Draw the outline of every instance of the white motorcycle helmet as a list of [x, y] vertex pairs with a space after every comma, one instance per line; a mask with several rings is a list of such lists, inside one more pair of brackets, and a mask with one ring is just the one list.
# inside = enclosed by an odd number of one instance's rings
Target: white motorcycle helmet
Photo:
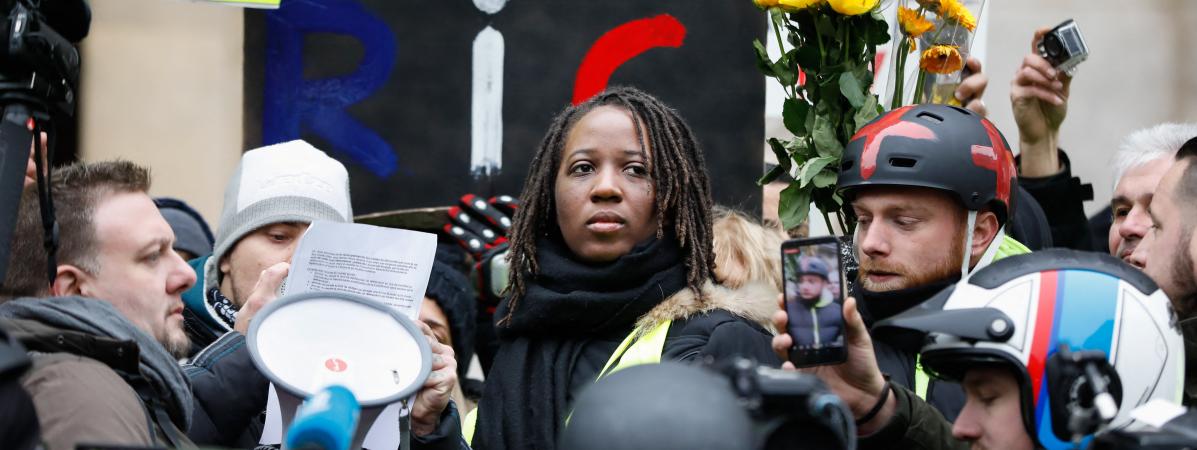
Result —
[[1040, 447], [1050, 449], [1075, 448], [1072, 439], [1079, 438], [1085, 447], [1098, 429], [1133, 429], [1138, 427], [1129, 412], [1155, 398], [1180, 403], [1184, 380], [1184, 344], [1169, 300], [1146, 275], [1107, 254], [1055, 249], [1001, 259], [905, 313], [877, 323], [877, 333], [899, 333], [923, 343], [920, 354], [922, 364], [933, 376], [959, 382], [969, 367], [1003, 365], [1014, 369], [1022, 394], [1023, 419], [1027, 432]]

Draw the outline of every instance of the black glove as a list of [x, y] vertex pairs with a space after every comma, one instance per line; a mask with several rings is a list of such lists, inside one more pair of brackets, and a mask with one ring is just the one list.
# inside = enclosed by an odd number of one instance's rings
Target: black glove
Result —
[[518, 206], [517, 200], [511, 196], [501, 195], [485, 200], [473, 194], [466, 194], [460, 198], [459, 205], [451, 207], [449, 211], [449, 222], [444, 227], [445, 232], [452, 237], [468, 252], [472, 255], [475, 263], [471, 274], [484, 312], [492, 314], [501, 299], [508, 282], [507, 245], [507, 234], [512, 224], [511, 218]]

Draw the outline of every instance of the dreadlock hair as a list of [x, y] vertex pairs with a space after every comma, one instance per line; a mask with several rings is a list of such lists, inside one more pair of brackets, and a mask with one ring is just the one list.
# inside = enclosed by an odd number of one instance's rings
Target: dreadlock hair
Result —
[[510, 234], [509, 312], [500, 323], [508, 322], [525, 291], [528, 278], [538, 275], [539, 267], [536, 257], [537, 238], [559, 230], [555, 216], [555, 185], [563, 147], [574, 124], [589, 112], [600, 106], [616, 106], [631, 113], [638, 138], [651, 153], [648, 166], [653, 181], [658, 224], [657, 238], [662, 238], [666, 226], [672, 225], [684, 253], [683, 262], [687, 272], [687, 285], [699, 299], [703, 298], [702, 285], [713, 277], [714, 261], [710, 185], [702, 152], [691, 129], [676, 111], [651, 95], [631, 87], [612, 87], [581, 104], [567, 107], [555, 117], [532, 160]]

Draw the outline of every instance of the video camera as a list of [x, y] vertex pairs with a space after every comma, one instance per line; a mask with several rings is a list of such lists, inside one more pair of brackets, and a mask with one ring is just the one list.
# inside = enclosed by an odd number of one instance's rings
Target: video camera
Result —
[[[57, 232], [49, 186], [50, 170], [49, 166], [55, 142], [54, 117], [70, 117], [74, 114], [80, 63], [79, 53], [74, 44], [86, 36], [90, 25], [90, 9], [84, 0], [0, 0], [0, 103], [0, 225], [0, 283], [7, 272], [11, 239], [24, 183], [24, 177], [30, 148], [34, 148], [34, 160], [37, 167], [37, 181], [44, 235], [44, 244], [48, 258], [48, 277], [53, 280], [56, 266]], [[42, 142], [42, 132], [48, 136], [46, 142]], [[48, 154], [41, 154], [44, 144]]]
[[735, 392], [756, 423], [757, 434], [762, 440], [756, 448], [772, 450], [804, 448], [813, 449], [856, 449], [855, 423], [851, 414], [838, 398], [815, 376], [758, 365], [754, 361], [738, 358], [731, 362], [715, 368], [728, 378]]

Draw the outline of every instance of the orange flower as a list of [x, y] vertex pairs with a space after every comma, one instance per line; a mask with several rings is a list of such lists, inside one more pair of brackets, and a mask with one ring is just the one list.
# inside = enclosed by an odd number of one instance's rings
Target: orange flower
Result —
[[914, 53], [917, 49], [917, 43], [915, 39], [911, 38], [905, 38], [904, 41], [907, 44], [908, 48], [908, 53]]
[[961, 70], [964, 64], [962, 56], [959, 51], [957, 46], [943, 45], [935, 45], [923, 52], [920, 62], [920, 68], [930, 73], [943, 74], [950, 74]]
[[975, 16], [958, 0], [940, 0], [939, 6], [937, 12], [941, 18], [957, 22], [963, 27], [971, 31], [975, 31], [977, 24]]
[[899, 7], [898, 14], [898, 20], [905, 34], [912, 38], [916, 38], [928, 31], [934, 29], [934, 24], [923, 16], [919, 14], [916, 10], [904, 7]]

